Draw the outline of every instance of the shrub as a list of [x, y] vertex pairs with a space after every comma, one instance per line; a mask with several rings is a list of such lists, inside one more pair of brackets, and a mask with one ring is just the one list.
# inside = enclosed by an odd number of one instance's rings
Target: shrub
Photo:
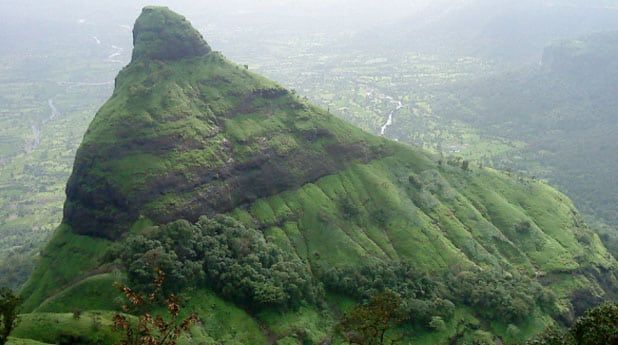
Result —
[[101, 320], [101, 316], [97, 313], [92, 313], [91, 316], [91, 328], [93, 331], [97, 331], [100, 330], [102, 324]]
[[422, 182], [419, 177], [413, 174], [410, 174], [408, 178], [409, 183], [416, 188], [419, 189], [422, 187]]
[[59, 345], [91, 345], [92, 343], [89, 339], [84, 336], [71, 334], [60, 334], [55, 342]]
[[350, 198], [344, 197], [340, 199], [340, 204], [342, 213], [344, 217], [348, 220], [355, 218], [360, 213], [360, 209]]
[[469, 166], [470, 162], [467, 160], [463, 160], [462, 163], [462, 170], [467, 171], [469, 170]]
[[530, 232], [532, 228], [532, 224], [527, 220], [523, 220], [514, 225], [515, 231], [521, 234], [525, 234], [530, 233]]
[[434, 330], [440, 332], [446, 330], [446, 325], [444, 321], [441, 317], [437, 316], [433, 316], [429, 324], [429, 327]]
[[387, 211], [381, 208], [378, 208], [371, 213], [371, 218], [374, 222], [380, 226], [386, 226], [389, 218]]
[[512, 339], [516, 339], [519, 335], [520, 334], [520, 330], [517, 326], [513, 324], [509, 324], [506, 330], [506, 334]]
[[525, 345], [574, 345], [574, 341], [568, 333], [562, 332], [553, 327], [549, 327], [541, 334], [526, 342]]

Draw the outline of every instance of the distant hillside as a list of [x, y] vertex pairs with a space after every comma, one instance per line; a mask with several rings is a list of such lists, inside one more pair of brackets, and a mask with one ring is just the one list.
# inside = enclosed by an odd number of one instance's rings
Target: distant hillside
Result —
[[197, 312], [204, 320], [181, 343], [296, 344], [343, 343], [335, 327], [343, 312], [377, 293], [390, 289], [400, 297], [408, 320], [388, 337], [402, 337], [419, 344], [496, 339], [523, 340], [555, 322], [567, 322], [586, 308], [616, 292], [616, 261], [585, 223], [569, 199], [543, 182], [470, 166], [468, 161], [441, 159], [425, 151], [368, 134], [320, 109], [288, 90], [233, 63], [214, 51], [185, 18], [163, 7], [146, 7], [134, 25], [132, 61], [116, 76], [114, 93], [98, 112], [83, 137], [68, 184], [63, 221], [42, 254], [38, 266], [22, 293], [26, 313], [14, 336], [49, 343], [77, 334], [88, 340], [110, 343], [116, 338], [107, 327], [92, 328], [69, 313], [77, 310], [108, 325], [113, 311], [119, 309], [114, 281], [123, 281], [137, 289], [147, 289], [157, 266], [169, 275], [163, 289], [183, 296], [187, 310]]
[[545, 48], [541, 62], [542, 70], [558, 78], [564, 78], [583, 83], [582, 89], [587, 88], [591, 94], [602, 93], [597, 97], [606, 97], [614, 91], [615, 81], [618, 76], [618, 63], [615, 58], [618, 54], [618, 31], [611, 31], [584, 36], [578, 39], [562, 40], [554, 43]]
[[363, 46], [389, 47], [406, 50], [476, 56], [513, 62], [530, 61], [538, 61], [539, 53], [548, 42], [558, 39], [578, 36], [599, 31], [618, 29], [618, 7], [607, 1], [570, 1], [566, 0], [546, 1], [529, 0], [523, 1], [501, 0], [463, 0], [461, 1], [436, 1], [419, 13], [399, 22], [362, 34], [359, 40]]
[[[523, 151], [524, 161], [508, 163], [520, 169], [548, 177], [571, 195], [582, 209], [601, 218], [613, 226], [618, 226], [618, 186], [615, 173], [618, 168], [616, 137], [618, 133], [618, 101], [615, 96], [618, 90], [618, 32], [609, 32], [584, 37], [580, 39], [556, 42], [545, 49], [541, 65], [473, 83], [459, 84], [447, 92], [457, 97], [436, 97], [435, 111], [449, 118], [463, 120], [480, 128], [488, 135], [495, 135], [526, 142], [527, 146]], [[535, 172], [534, 161], [539, 161], [547, 168], [548, 172]]]

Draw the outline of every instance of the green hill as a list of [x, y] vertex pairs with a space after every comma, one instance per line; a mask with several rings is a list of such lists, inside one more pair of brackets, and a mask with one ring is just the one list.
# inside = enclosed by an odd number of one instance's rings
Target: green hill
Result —
[[[339, 343], [334, 327], [344, 310], [387, 288], [400, 295], [410, 319], [393, 334], [424, 344], [499, 337], [507, 341], [525, 339], [556, 320], [567, 323], [582, 308], [616, 292], [616, 261], [584, 223], [569, 199], [543, 182], [509, 176], [496, 170], [471, 168], [465, 161], [441, 160], [425, 151], [370, 135], [338, 119], [277, 84], [232, 63], [211, 48], [184, 18], [162, 7], [146, 7], [135, 24], [133, 60], [117, 76], [113, 95], [96, 115], [84, 137], [67, 186], [63, 221], [42, 254], [37, 268], [22, 292], [26, 313], [14, 336], [52, 344], [60, 337], [77, 333], [93, 342], [111, 343], [116, 338], [109, 326], [112, 311], [119, 309], [112, 282], [125, 281], [138, 289], [147, 284], [155, 267], [162, 267], [170, 278], [164, 288], [183, 295], [187, 311], [196, 311], [204, 321], [184, 339], [184, 343], [269, 344], [316, 344], [328, 340]], [[86, 312], [80, 320], [70, 316], [75, 309]]]

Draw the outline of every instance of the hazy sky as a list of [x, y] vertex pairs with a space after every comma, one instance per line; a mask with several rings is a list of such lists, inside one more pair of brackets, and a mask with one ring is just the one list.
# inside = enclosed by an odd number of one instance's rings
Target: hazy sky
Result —
[[375, 45], [389, 40], [391, 47], [402, 48], [407, 43], [406, 49], [416, 49], [424, 44], [436, 42], [447, 47], [464, 42], [509, 51], [518, 50], [521, 44], [529, 44], [529, 52], [540, 53], [543, 46], [553, 39], [579, 35], [600, 30], [617, 29], [618, 15], [616, 9], [611, 9], [611, 0], [359, 0], [113, 0], [99, 1], [77, 0], [0, 0], [0, 51], [41, 49], [50, 44], [67, 44], [80, 39], [92, 40], [92, 36], [114, 45], [129, 48], [133, 22], [145, 5], [165, 5], [187, 17], [215, 49], [227, 49], [238, 52], [241, 48], [256, 49], [265, 41], [283, 43], [287, 40], [309, 40], [320, 35], [345, 44], [345, 34], [358, 34], [355, 40], [362, 42], [366, 36]]
[[1, 0], [0, 5], [0, 45], [23, 44], [30, 39], [35, 41], [57, 35], [63, 35], [66, 30], [71, 30], [70, 26], [78, 22], [103, 28], [121, 25], [130, 27], [144, 5], [164, 5], [184, 15], [203, 31], [208, 29], [227, 30], [260, 31], [266, 36], [270, 29], [274, 32], [284, 30], [290, 33], [299, 32], [314, 32], [334, 33], [345, 31], [362, 31], [385, 22], [393, 21], [415, 12], [430, 1], [424, 0], [268, 0], [160, 0], [118, 0], [96, 1], [74, 0]]
[[[298, 24], [307, 23], [317, 19], [321, 22], [326, 22], [332, 18], [333, 24], [352, 23], [366, 23], [402, 17], [413, 12], [431, 1], [424, 0], [388, 0], [384, 1], [366, 0], [215, 0], [152, 0], [148, 1], [114, 0], [105, 1], [49, 0], [3, 0], [0, 4], [0, 17], [7, 18], [46, 18], [50, 20], [62, 20], [77, 17], [108, 19], [115, 17], [121, 19], [134, 18], [142, 7], [146, 5], [164, 5], [184, 14], [188, 17], [197, 16], [215, 19], [223, 17], [228, 18], [234, 17], [252, 22], [272, 22], [276, 20], [288, 21], [289, 18], [302, 18]], [[107, 18], [100, 18], [103, 14]]]

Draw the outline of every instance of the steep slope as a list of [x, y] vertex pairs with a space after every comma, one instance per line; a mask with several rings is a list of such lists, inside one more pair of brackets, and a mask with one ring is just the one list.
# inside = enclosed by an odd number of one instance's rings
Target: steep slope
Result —
[[[132, 278], [131, 260], [121, 259], [130, 254], [139, 258], [152, 242], [179, 260], [177, 281], [191, 286], [185, 290], [190, 308], [212, 319], [193, 335], [221, 341], [232, 337], [237, 343], [316, 343], [335, 338], [332, 327], [349, 297], [360, 299], [346, 284], [354, 279], [362, 280], [353, 290], [408, 289], [413, 280], [394, 286], [366, 277], [405, 264], [422, 274], [430, 274], [442, 287], [425, 299], [428, 303], [447, 296], [455, 301], [446, 329], [429, 331], [425, 320], [414, 321], [420, 343], [453, 337], [461, 320], [483, 321], [483, 328], [503, 337], [526, 337], [550, 322], [549, 314], [569, 317], [573, 292], [583, 289], [601, 298], [615, 283], [615, 261], [581, 219], [569, 199], [542, 182], [513, 178], [491, 169], [472, 169], [460, 161], [442, 161], [421, 150], [372, 136], [334, 117], [276, 84], [227, 61], [210, 47], [183, 17], [161, 7], [146, 7], [135, 24], [133, 60], [118, 74], [114, 94], [96, 115], [84, 137], [68, 185], [63, 222], [41, 256], [40, 264], [23, 291], [26, 311], [64, 313], [78, 309], [114, 309], [111, 280]], [[534, 290], [534, 298], [519, 296], [529, 314], [511, 319], [492, 318], [457, 288], [448, 293], [449, 275], [459, 274], [460, 280], [475, 279], [510, 295]], [[544, 290], [536, 281], [549, 285], [558, 296], [558, 312], [551, 313], [537, 301]], [[232, 263], [215, 272], [208, 260], [219, 259], [205, 248], [231, 247], [219, 253]], [[41, 318], [72, 327], [62, 314], [41, 314]], [[511, 321], [525, 328], [518, 336], [504, 331]], [[275, 298], [292, 302], [283, 309], [272, 302]], [[184, 268], [200, 267], [195, 280]], [[238, 287], [220, 286], [230, 278]], [[358, 270], [357, 276], [343, 277], [348, 270]], [[291, 293], [310, 284], [297, 298]], [[251, 281], [253, 275], [263, 274], [257, 283]], [[53, 342], [50, 336], [32, 339]], [[247, 274], [234, 282], [236, 272]], [[27, 324], [18, 332], [28, 334]], [[189, 221], [166, 224], [183, 218]], [[281, 287], [277, 278], [287, 282]]]

